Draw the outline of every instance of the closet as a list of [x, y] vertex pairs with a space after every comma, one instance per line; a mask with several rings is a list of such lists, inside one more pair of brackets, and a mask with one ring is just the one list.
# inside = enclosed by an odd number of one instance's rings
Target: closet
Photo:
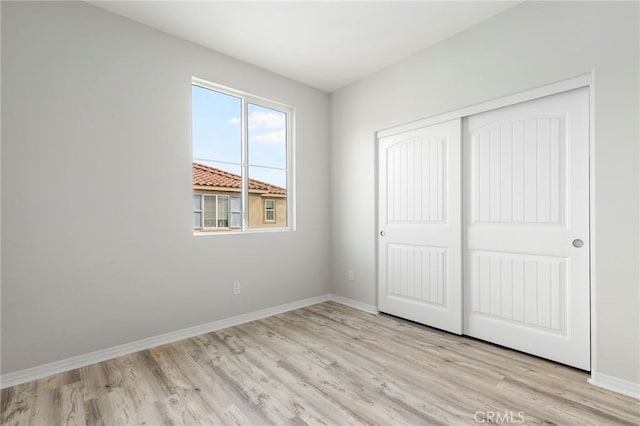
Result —
[[468, 114], [426, 124], [405, 125], [378, 133], [378, 302], [381, 311], [454, 333], [468, 335], [586, 370], [590, 370], [590, 353], [589, 90], [588, 86]]

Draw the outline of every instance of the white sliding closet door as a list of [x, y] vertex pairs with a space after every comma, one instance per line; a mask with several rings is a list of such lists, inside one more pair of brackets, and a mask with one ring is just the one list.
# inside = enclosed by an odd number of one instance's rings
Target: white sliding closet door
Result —
[[395, 315], [458, 334], [462, 333], [461, 230], [460, 204], [461, 198], [461, 147], [461, 119], [451, 121], [379, 139], [379, 189], [378, 228], [379, 306], [380, 311]]
[[590, 370], [589, 235], [589, 96], [587, 87], [471, 116], [464, 121], [464, 192], [465, 262], [464, 276], [465, 334], [583, 369]]

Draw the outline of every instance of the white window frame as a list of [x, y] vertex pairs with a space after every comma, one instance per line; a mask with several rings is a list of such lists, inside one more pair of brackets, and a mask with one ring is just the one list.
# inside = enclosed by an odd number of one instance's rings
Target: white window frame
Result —
[[[236, 97], [241, 99], [241, 123], [242, 127], [241, 138], [241, 167], [242, 185], [241, 192], [242, 214], [242, 228], [227, 232], [205, 233], [199, 232], [194, 228], [193, 236], [208, 235], [217, 235], [230, 233], [237, 234], [295, 231], [296, 226], [295, 213], [295, 109], [285, 104], [220, 85], [192, 76], [192, 86], [196, 86]], [[249, 191], [248, 132], [248, 103], [267, 108], [286, 114], [286, 206], [286, 226], [280, 227], [250, 228], [248, 211], [249, 201]]]
[[[268, 223], [275, 223], [276, 221], [276, 200], [273, 198], [265, 198], [264, 201], [264, 221]], [[273, 218], [271, 219], [268, 218], [268, 214], [270, 211], [273, 215]], [[269, 202], [272, 203], [272, 207], [270, 208], [267, 206]]]

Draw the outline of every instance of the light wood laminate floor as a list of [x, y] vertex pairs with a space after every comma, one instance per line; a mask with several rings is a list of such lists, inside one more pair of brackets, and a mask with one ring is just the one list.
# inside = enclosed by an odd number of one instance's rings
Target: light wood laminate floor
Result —
[[101, 425], [296, 424], [344, 425], [349, 424], [416, 425], [437, 424], [472, 425], [487, 419], [499, 419], [503, 423], [577, 425], [638, 425], [640, 421], [639, 401], [586, 384], [587, 373], [472, 339], [452, 335], [385, 315], [370, 315], [334, 302], [327, 302], [126, 356], [3, 390], [1, 394], [1, 425]]

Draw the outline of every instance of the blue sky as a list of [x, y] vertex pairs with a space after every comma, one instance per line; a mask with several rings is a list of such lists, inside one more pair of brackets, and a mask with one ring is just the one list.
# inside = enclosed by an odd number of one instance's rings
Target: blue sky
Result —
[[[239, 98], [194, 85], [192, 90], [193, 144], [193, 160], [237, 174], [241, 174], [241, 102]], [[281, 112], [248, 103], [248, 113], [249, 177], [270, 183], [285, 188], [286, 186], [286, 115]]]

